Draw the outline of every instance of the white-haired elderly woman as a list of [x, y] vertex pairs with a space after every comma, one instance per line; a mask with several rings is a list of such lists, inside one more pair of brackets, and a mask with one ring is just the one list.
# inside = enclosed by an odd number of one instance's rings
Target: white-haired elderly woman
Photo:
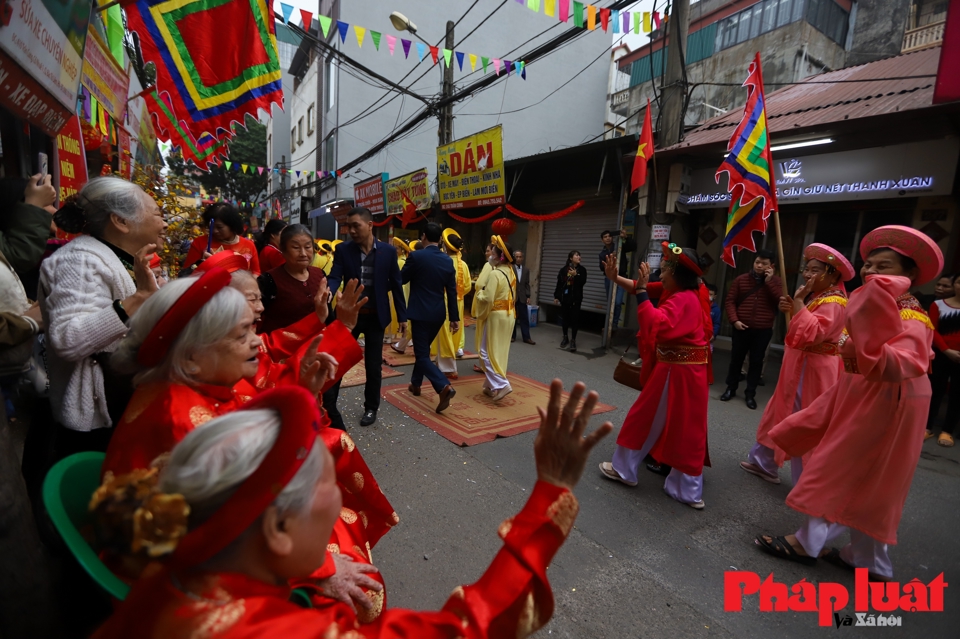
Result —
[[145, 554], [173, 552], [162, 569], [140, 579], [113, 615], [94, 635], [95, 639], [192, 637], [212, 631], [218, 639], [257, 637], [313, 638], [318, 637], [391, 638], [449, 638], [526, 637], [544, 625], [553, 613], [553, 598], [545, 571], [574, 524], [579, 505], [571, 491], [581, 476], [591, 448], [613, 428], [609, 422], [585, 437], [585, 429], [599, 396], [590, 392], [578, 413], [576, 406], [585, 393], [584, 384], [576, 383], [562, 408], [562, 381], [554, 380], [534, 448], [538, 480], [524, 509], [498, 527], [505, 544], [477, 584], [455, 588], [441, 611], [421, 612], [388, 608], [368, 624], [347, 606], [339, 603], [309, 610], [290, 602], [290, 589], [325, 560], [317, 539], [325, 539], [344, 513], [329, 453], [316, 442], [316, 406], [310, 395], [292, 387], [266, 392], [240, 411], [218, 418], [190, 434], [176, 447], [157, 481], [155, 472], [115, 478], [99, 490], [93, 499], [97, 512], [113, 507], [112, 496], [136, 494], [143, 499], [126, 500], [164, 525], [141, 528], [131, 544]]
[[64, 205], [53, 217], [59, 228], [72, 233], [83, 233], [46, 259], [42, 264], [38, 297], [46, 331], [51, 404], [54, 418], [62, 427], [57, 434], [58, 456], [84, 450], [105, 450], [114, 425], [122, 413], [130, 394], [104, 367], [108, 356], [127, 332], [127, 322], [158, 287], [156, 279], [149, 267], [149, 258], [161, 242], [166, 223], [156, 201], [137, 185], [117, 177], [98, 177], [89, 181], [72, 201]]
[[[147, 466], [167, 452], [192, 431], [215, 417], [235, 411], [269, 387], [302, 386], [316, 399], [322, 389], [343, 374], [334, 353], [346, 357], [346, 368], [360, 361], [360, 350], [346, 325], [335, 321], [284, 364], [275, 363], [261, 349], [261, 338], [254, 332], [254, 305], [231, 282], [231, 275], [224, 269], [214, 268], [194, 277], [175, 280], [158, 291], [131, 321], [130, 331], [110, 360], [115, 369], [132, 375], [136, 389], [110, 443], [102, 470], [116, 476]], [[348, 505], [354, 515], [344, 519], [333, 542], [358, 563], [369, 562], [369, 550], [399, 519], [349, 436], [327, 427], [329, 420], [323, 415], [316, 424], [326, 445], [335, 455], [338, 481], [349, 492]], [[339, 300], [350, 309], [358, 307], [361, 288], [351, 280]], [[322, 576], [327, 577], [340, 567], [331, 561]], [[371, 603], [361, 593], [358, 599], [363, 606]], [[323, 352], [327, 343], [331, 352]]]

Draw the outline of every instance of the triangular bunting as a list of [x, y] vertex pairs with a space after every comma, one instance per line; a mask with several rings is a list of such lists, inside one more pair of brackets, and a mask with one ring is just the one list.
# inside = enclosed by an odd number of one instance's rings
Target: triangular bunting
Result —
[[396, 41], [396, 37], [391, 35], [387, 35], [387, 40], [389, 52], [392, 57], [394, 53]]
[[262, 176], [263, 172], [265, 168], [266, 167], [257, 167], [258, 169], [258, 174]]
[[318, 15], [317, 18], [320, 24], [324, 37], [324, 38], [328, 37], [329, 30], [332, 23], [332, 21], [330, 17], [322, 15]]
[[556, 13], [556, 0], [545, 0], [544, 5], [544, 14], [548, 17], [555, 17]]
[[476, 70], [477, 55], [471, 53], [472, 54], [468, 54], [469, 59], [471, 68], [471, 72]]
[[617, 34], [620, 33], [620, 15], [619, 11], [614, 9], [615, 10], [611, 10], [611, 15], [610, 19], [612, 23], [613, 27], [613, 34]]
[[500, 72], [501, 60], [494, 57], [493, 62], [496, 74], [499, 75]]
[[302, 24], [304, 31], [309, 32], [312, 27], [312, 23], [313, 19], [312, 13], [303, 9], [300, 9]]
[[558, 0], [559, 4], [559, 9], [558, 16], [559, 20], [566, 23], [569, 19], [570, 0]]
[[376, 50], [379, 50], [379, 47], [381, 39], [381, 33], [376, 31], [371, 30], [370, 33]]
[[630, 32], [630, 27], [631, 21], [630, 23], [631, 16], [629, 11], [624, 11], [621, 13], [622, 19], [622, 32], [626, 34]]
[[596, 26], [597, 8], [593, 5], [587, 5], [587, 26], [588, 30], [595, 30]]
[[443, 55], [446, 67], [450, 67], [451, 63], [452, 54], [453, 52], [449, 49], [443, 48]]
[[464, 70], [463, 69], [463, 63], [465, 55], [464, 53], [460, 52], [456, 52], [456, 58], [458, 62], [458, 66], [460, 71]]
[[418, 42], [416, 43], [417, 49], [418, 57], [420, 61], [422, 61], [426, 52], [426, 46], [422, 43]]
[[227, 170], [231, 169], [232, 163], [231, 161], [224, 161], [224, 164]]
[[574, 26], [580, 28], [585, 28], [584, 19], [584, 4], [575, 0], [573, 2], [573, 10]]
[[366, 28], [354, 24], [354, 29], [358, 43], [358, 46], [362, 48], [363, 39], [366, 32]]
[[509, 76], [513, 68], [513, 63], [509, 60], [503, 60], [504, 67], [507, 75]]
[[432, 59], [434, 64], [438, 64], [439, 48], [434, 46], [430, 46], [429, 48]]
[[244, 173], [246, 173], [248, 168], [248, 165], [246, 164], [241, 164], [243, 174]]
[[345, 43], [345, 39], [350, 25], [347, 23], [337, 20], [337, 26], [341, 39], [341, 43]]
[[281, 8], [281, 12], [285, 23], [288, 23], [292, 14], [294, 7], [290, 5], [281, 2], [280, 4]]
[[540, 0], [527, 0], [527, 8], [538, 13], [540, 9]]
[[[408, 58], [411, 46], [411, 41], [406, 39], [401, 39], [402, 47], [404, 52], [405, 58]], [[421, 57], [422, 60], [422, 54]]]
[[608, 29], [610, 18], [610, 9], [604, 8], [600, 8], [599, 12], [602, 29], [605, 33]]
[[295, 171], [296, 177], [299, 179], [301, 176], [301, 171], [297, 170], [299, 171]]
[[485, 57], [481, 57], [482, 64], [484, 75], [487, 71], [487, 69], [489, 62], [489, 58]]

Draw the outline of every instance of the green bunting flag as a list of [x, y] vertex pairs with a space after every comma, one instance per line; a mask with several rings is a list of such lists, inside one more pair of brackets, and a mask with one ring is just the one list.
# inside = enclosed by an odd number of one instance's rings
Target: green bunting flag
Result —
[[372, 39], [375, 47], [378, 52], [379, 50], [379, 46], [381, 39], [381, 33], [376, 31], [371, 30], [370, 33]]
[[231, 161], [224, 161], [224, 164], [227, 170], [231, 169], [232, 163]]
[[446, 67], [450, 67], [451, 63], [452, 50], [444, 48], [443, 50], [443, 55], [445, 62]]
[[584, 4], [575, 0], [573, 3], [574, 13], [574, 26], [581, 28], [584, 28]]
[[320, 24], [324, 37], [327, 38], [332, 21], [330, 17], [322, 15], [318, 15], [317, 18]]
[[485, 57], [481, 57], [484, 75], [487, 71], [487, 70], [489, 62], [489, 58]]

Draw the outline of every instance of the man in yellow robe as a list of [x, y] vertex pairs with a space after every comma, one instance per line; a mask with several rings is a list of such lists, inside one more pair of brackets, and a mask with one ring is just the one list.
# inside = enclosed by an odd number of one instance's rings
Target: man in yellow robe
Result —
[[[392, 343], [395, 339], [399, 340], [404, 338], [404, 334], [399, 332], [399, 324], [397, 320], [396, 310], [393, 303], [392, 292], [388, 292], [388, 296], [390, 300], [391, 322], [388, 326], [385, 332], [385, 343]], [[405, 241], [397, 237], [392, 237], [391, 242], [397, 249], [397, 259], [398, 267], [402, 270], [408, 256], [412, 249]], [[407, 303], [409, 296], [409, 284], [403, 286], [405, 301]], [[409, 323], [406, 330], [409, 332]]]
[[[462, 349], [461, 338], [464, 332], [464, 327], [462, 323], [456, 333], [451, 332], [448, 318], [431, 346], [431, 355], [437, 357], [438, 368], [450, 379], [457, 379], [458, 375], [456, 361], [458, 349]], [[464, 306], [464, 297], [473, 288], [468, 266], [461, 258], [461, 252], [463, 245], [463, 241], [453, 228], [448, 228], [443, 231], [442, 238], [442, 250], [452, 258], [456, 272], [456, 283], [458, 299], [457, 303], [460, 317], [463, 318]]]
[[493, 249], [489, 260], [490, 270], [478, 278], [474, 306], [476, 323], [476, 337], [482, 371], [485, 375], [484, 393], [498, 401], [504, 398], [513, 390], [506, 377], [510, 346], [515, 317], [516, 277], [512, 264], [513, 258], [512, 251], [500, 236], [494, 235], [492, 239]]

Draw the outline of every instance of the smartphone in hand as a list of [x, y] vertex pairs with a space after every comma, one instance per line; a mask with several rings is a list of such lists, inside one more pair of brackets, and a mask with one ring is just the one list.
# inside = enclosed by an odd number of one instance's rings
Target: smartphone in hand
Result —
[[37, 186], [41, 186], [45, 177], [48, 173], [48, 157], [46, 153], [40, 152], [38, 155], [38, 169], [40, 176]]

